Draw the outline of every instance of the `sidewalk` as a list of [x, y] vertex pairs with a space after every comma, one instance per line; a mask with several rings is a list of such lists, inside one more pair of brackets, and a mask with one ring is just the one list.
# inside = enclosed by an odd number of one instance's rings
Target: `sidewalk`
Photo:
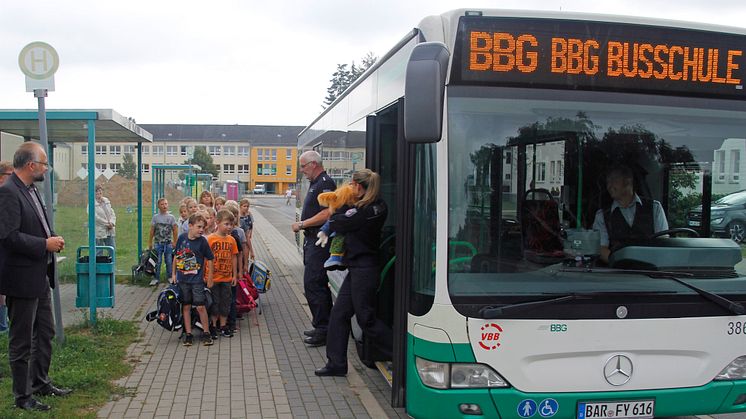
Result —
[[[318, 378], [313, 371], [326, 363], [324, 347], [309, 348], [302, 343], [302, 332], [311, 323], [302, 290], [302, 261], [294, 245], [263, 217], [259, 210], [254, 210], [255, 226], [254, 246], [257, 258], [267, 262], [272, 272], [272, 289], [260, 298], [262, 314], [251, 313], [239, 322], [239, 331], [234, 338], [221, 338], [211, 348], [197, 345], [185, 349], [178, 340], [179, 334], [166, 331], [156, 324], [144, 321], [145, 312], [154, 309], [156, 296], [160, 289], [118, 285], [116, 292], [116, 309], [98, 311], [100, 316], [108, 312], [113, 318], [139, 320], [141, 338], [128, 349], [128, 358], [137, 362], [133, 373], [117, 383], [125, 388], [124, 396], [105, 405], [97, 414], [102, 418], [263, 418], [352, 418], [407, 417], [403, 409], [392, 409], [389, 405], [390, 388], [377, 371], [371, 370], [359, 363], [352, 341], [349, 346], [350, 371], [347, 377]], [[63, 307], [74, 307], [75, 289], [74, 284], [65, 284], [61, 289]], [[63, 317], [65, 324], [82, 320], [85, 315], [75, 308], [64, 310]]]

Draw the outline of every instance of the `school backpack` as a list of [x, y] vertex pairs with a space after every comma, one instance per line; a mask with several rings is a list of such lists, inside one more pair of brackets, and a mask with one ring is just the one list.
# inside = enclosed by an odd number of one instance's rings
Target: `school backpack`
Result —
[[259, 296], [258, 292], [251, 279], [248, 275], [245, 275], [237, 281], [236, 305], [237, 313], [241, 314], [249, 312], [257, 307], [257, 300]]
[[140, 261], [138, 265], [133, 269], [134, 272], [148, 275], [153, 276], [155, 275], [155, 269], [158, 262], [158, 255], [154, 249], [147, 249], [142, 252], [140, 257]]
[[271, 273], [269, 269], [266, 264], [260, 261], [255, 260], [251, 264], [249, 268], [249, 274], [255, 287], [260, 294], [265, 293], [270, 289], [271, 285]]
[[182, 306], [179, 297], [179, 289], [177, 285], [173, 284], [161, 291], [157, 299], [157, 310], [149, 312], [146, 316], [146, 320], [150, 322], [156, 320], [158, 324], [167, 330], [172, 331], [180, 330], [183, 326]]

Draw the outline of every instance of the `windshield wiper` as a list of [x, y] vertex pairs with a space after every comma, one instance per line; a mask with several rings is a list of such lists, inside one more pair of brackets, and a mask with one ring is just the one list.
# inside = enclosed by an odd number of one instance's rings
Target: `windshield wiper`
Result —
[[[709, 301], [736, 315], [741, 315], [746, 314], [746, 308], [739, 303], [730, 300], [720, 295], [712, 293], [689, 283], [676, 276], [694, 277], [691, 273], [647, 270], [602, 269], [601, 269], [583, 269], [582, 272], [609, 273], [632, 274], [641, 274], [646, 275], [652, 278], [663, 278], [672, 280], [696, 292]], [[581, 270], [562, 269], [561, 272], [577, 272]]]
[[571, 294], [545, 300], [541, 300], [498, 306], [491, 306], [483, 307], [479, 312], [481, 318], [487, 319], [498, 318], [503, 315], [513, 312], [520, 311], [545, 305], [549, 305], [562, 302], [581, 299], [590, 299], [590, 296], [574, 294]]
[[680, 279], [668, 272], [663, 272], [651, 271], [647, 275], [653, 278], [664, 278], [672, 280], [688, 288], [693, 290], [709, 301], [710, 301], [730, 312], [736, 315], [741, 315], [746, 314], [746, 308], [739, 303], [730, 300], [722, 296], [705, 290]]

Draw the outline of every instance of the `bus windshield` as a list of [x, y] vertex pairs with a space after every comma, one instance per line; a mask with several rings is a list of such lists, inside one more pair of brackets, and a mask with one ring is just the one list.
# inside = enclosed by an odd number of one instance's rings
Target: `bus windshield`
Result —
[[[693, 291], [674, 281], [661, 280], [661, 276], [676, 276], [710, 292], [731, 295], [746, 295], [746, 262], [741, 262], [741, 237], [731, 235], [736, 228], [746, 226], [746, 206], [740, 203], [731, 207], [714, 203], [718, 199], [746, 188], [740, 157], [746, 153], [746, 103], [740, 102], [630, 94], [451, 86], [448, 101], [449, 186], [448, 267], [449, 292], [454, 303], [488, 303], [502, 297], [527, 299], [579, 293], [613, 293], [660, 294], [691, 297]], [[634, 176], [633, 186], [639, 200], [638, 209], [649, 202], [650, 208], [660, 204], [669, 234], [625, 244], [614, 250], [606, 263], [599, 256], [604, 232], [598, 230], [599, 214], [610, 214], [613, 201], [607, 189], [606, 175], [611, 167], [625, 167]], [[709, 227], [701, 218], [703, 208], [711, 208]], [[610, 225], [600, 218], [604, 228]]]

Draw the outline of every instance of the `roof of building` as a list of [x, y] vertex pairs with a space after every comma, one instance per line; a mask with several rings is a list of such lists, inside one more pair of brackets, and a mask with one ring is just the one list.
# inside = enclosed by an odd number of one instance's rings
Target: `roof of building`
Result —
[[249, 143], [253, 146], [297, 146], [297, 136], [304, 127], [300, 126], [275, 126], [253, 125], [219, 125], [175, 124], [139, 124], [153, 135], [153, 141], [204, 142], [244, 142]]

